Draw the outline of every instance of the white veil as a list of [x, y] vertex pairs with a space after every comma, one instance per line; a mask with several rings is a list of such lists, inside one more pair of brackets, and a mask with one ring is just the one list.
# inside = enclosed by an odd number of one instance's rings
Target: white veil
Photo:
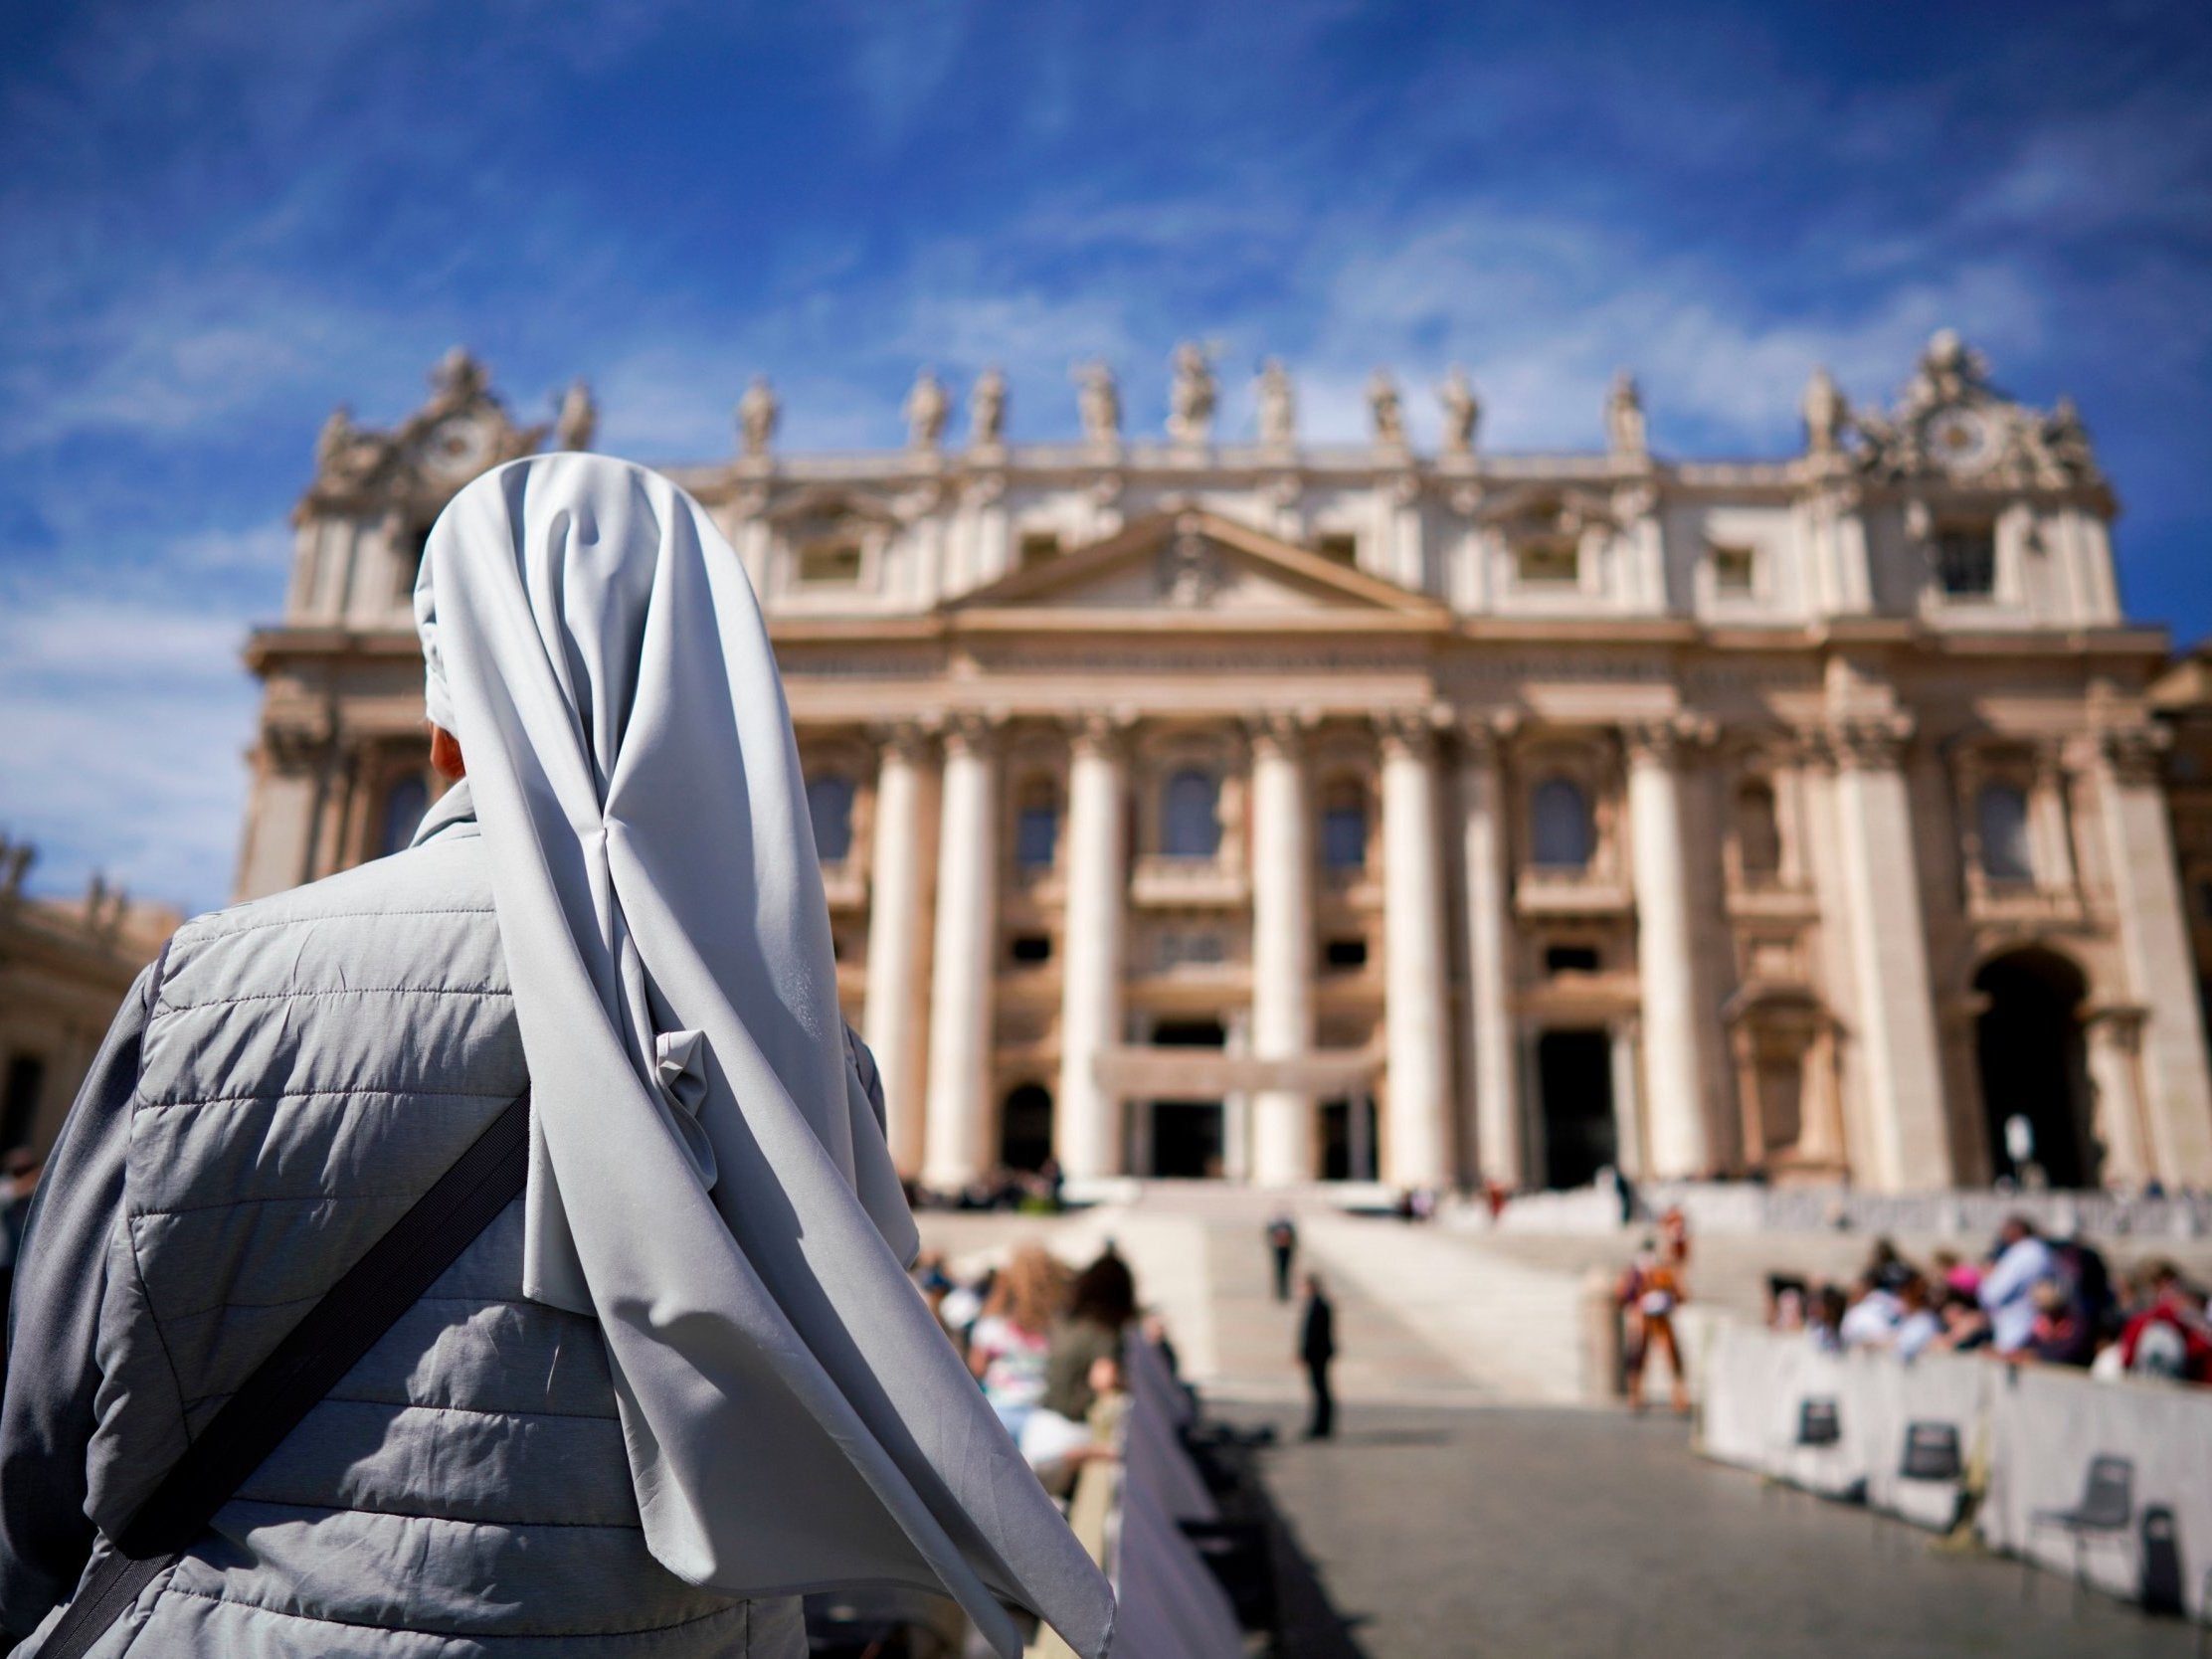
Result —
[[1009, 1659], [1020, 1642], [1002, 1601], [1037, 1612], [1089, 1659], [1104, 1655], [1113, 1623], [1112, 1593], [1008, 1438], [904, 1272], [918, 1240], [838, 1011], [826, 905], [792, 728], [763, 620], [739, 560], [695, 501], [659, 474], [600, 456], [566, 454], [515, 461], [464, 487], [433, 527], [415, 594], [432, 718], [462, 745], [533, 1088], [524, 1292], [601, 1322], [649, 1551], [681, 1578], [739, 1595], [788, 1592], [874, 1580], [947, 1588]]

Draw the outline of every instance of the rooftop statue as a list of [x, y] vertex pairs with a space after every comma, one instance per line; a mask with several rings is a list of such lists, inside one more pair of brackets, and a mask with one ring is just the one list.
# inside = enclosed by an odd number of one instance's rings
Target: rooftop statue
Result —
[[1851, 413], [1828, 369], [1824, 365], [1814, 367], [1800, 404], [1805, 427], [1808, 454], [1831, 457], [1840, 451]]
[[1443, 413], [1443, 449], [1446, 454], [1464, 456], [1472, 453], [1481, 408], [1465, 368], [1454, 364], [1436, 393]]
[[978, 449], [998, 448], [1004, 443], [1008, 388], [1006, 376], [997, 366], [989, 366], [979, 375], [971, 394], [971, 444]]
[[1170, 437], [1180, 444], [1198, 445], [1207, 442], [1217, 400], [1217, 390], [1209, 355], [1203, 347], [1188, 340], [1177, 347], [1172, 358], [1174, 369], [1167, 426]]
[[1118, 444], [1120, 436], [1121, 408], [1117, 382], [1112, 369], [1102, 358], [1075, 365], [1071, 373], [1078, 386], [1079, 411], [1085, 440], [1093, 446], [1108, 447]]
[[1257, 384], [1257, 409], [1259, 438], [1263, 445], [1273, 448], [1290, 448], [1295, 442], [1295, 393], [1290, 377], [1279, 359], [1269, 358], [1261, 370]]
[[1401, 449], [1407, 447], [1407, 435], [1404, 427], [1401, 400], [1392, 378], [1386, 369], [1377, 368], [1371, 376], [1367, 390], [1376, 443], [1379, 447]]
[[902, 409], [908, 426], [910, 450], [931, 452], [940, 446], [950, 411], [950, 398], [930, 367], [924, 367], [919, 373]]
[[1647, 452], [1646, 422], [1638, 385], [1632, 374], [1621, 369], [1614, 375], [1605, 405], [1605, 423], [1609, 453], [1616, 457], [1641, 459]]
[[755, 375], [738, 404], [736, 414], [740, 432], [742, 452], [748, 459], [766, 458], [780, 419], [781, 405], [766, 375]]
[[1991, 385], [1984, 356], [1964, 344], [1955, 330], [1941, 329], [1932, 337], [1895, 407], [1886, 415], [1860, 410], [1849, 417], [1861, 441], [1855, 459], [1863, 470], [1890, 478], [1936, 474], [1960, 481], [2057, 485], [2103, 482], [2088, 435], [2070, 399], [2063, 399], [2047, 414], [2028, 407]]
[[572, 382], [561, 401], [555, 423], [555, 443], [557, 448], [566, 451], [587, 451], [591, 449], [597, 426], [597, 409], [588, 385], [581, 378]]

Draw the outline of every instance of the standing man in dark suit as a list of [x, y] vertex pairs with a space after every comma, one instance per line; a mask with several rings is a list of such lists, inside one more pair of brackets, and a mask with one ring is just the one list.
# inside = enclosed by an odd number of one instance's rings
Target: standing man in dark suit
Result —
[[1275, 1297], [1280, 1304], [1290, 1300], [1293, 1265], [1297, 1236], [1295, 1225], [1287, 1213], [1278, 1212], [1268, 1225], [1266, 1236], [1273, 1262]]
[[1320, 1275], [1309, 1272], [1305, 1279], [1307, 1298], [1301, 1329], [1300, 1357], [1307, 1370], [1313, 1401], [1312, 1414], [1305, 1438], [1326, 1439], [1333, 1435], [1334, 1400], [1330, 1390], [1328, 1371], [1336, 1351], [1333, 1328], [1333, 1306], [1326, 1295]]

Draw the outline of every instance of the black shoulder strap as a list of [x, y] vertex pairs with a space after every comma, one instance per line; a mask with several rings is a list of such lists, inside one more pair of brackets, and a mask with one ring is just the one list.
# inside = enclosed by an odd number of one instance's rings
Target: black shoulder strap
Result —
[[80, 1659], [97, 1638], [200, 1534], [240, 1485], [524, 1188], [527, 1164], [528, 1091], [511, 1102], [438, 1181], [307, 1313], [223, 1406], [131, 1518], [39, 1651], [44, 1659]]

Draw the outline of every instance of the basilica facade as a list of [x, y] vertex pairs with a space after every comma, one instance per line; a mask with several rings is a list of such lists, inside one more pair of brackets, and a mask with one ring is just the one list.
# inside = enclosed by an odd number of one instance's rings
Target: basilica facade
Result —
[[[1417, 451], [1390, 378], [1370, 385], [1371, 442], [1327, 448], [1300, 440], [1291, 377], [1271, 364], [1256, 387], [1257, 432], [1218, 432], [1214, 365], [1196, 347], [1178, 350], [1166, 433], [1127, 435], [1111, 371], [1080, 367], [1077, 441], [1010, 443], [1005, 378], [986, 372], [962, 400], [926, 373], [908, 397], [903, 451], [782, 454], [774, 388], [746, 391], [729, 459], [663, 467], [717, 517], [766, 606], [806, 768], [847, 1014], [877, 1052], [901, 1170], [936, 1189], [1051, 1159], [1077, 1185], [1132, 1175], [1284, 1183], [1371, 1177], [1398, 1187], [1576, 1187], [1608, 1165], [1640, 1178], [1748, 1176], [1905, 1193], [2021, 1177], [2064, 1185], [2212, 1183], [2212, 1085], [2163, 771], [2170, 724], [2152, 704], [2168, 642], [2120, 615], [2109, 528], [2117, 506], [2073, 409], [2030, 410], [1994, 388], [1978, 355], [1946, 332], [1933, 340], [1892, 407], [1853, 409], [1823, 373], [1807, 386], [1802, 453], [1756, 461], [1655, 457], [1634, 382], [1616, 381], [1591, 454], [1496, 455], [1481, 445], [1475, 390], [1456, 371], [1441, 387], [1442, 445]], [[430, 520], [467, 477], [546, 443], [588, 448], [595, 415], [579, 387], [550, 429], [518, 429], [472, 359], [455, 353], [406, 424], [372, 432], [333, 416], [302, 502], [285, 616], [248, 647], [266, 689], [239, 888], [250, 896], [403, 846], [430, 794], [409, 595]]]

